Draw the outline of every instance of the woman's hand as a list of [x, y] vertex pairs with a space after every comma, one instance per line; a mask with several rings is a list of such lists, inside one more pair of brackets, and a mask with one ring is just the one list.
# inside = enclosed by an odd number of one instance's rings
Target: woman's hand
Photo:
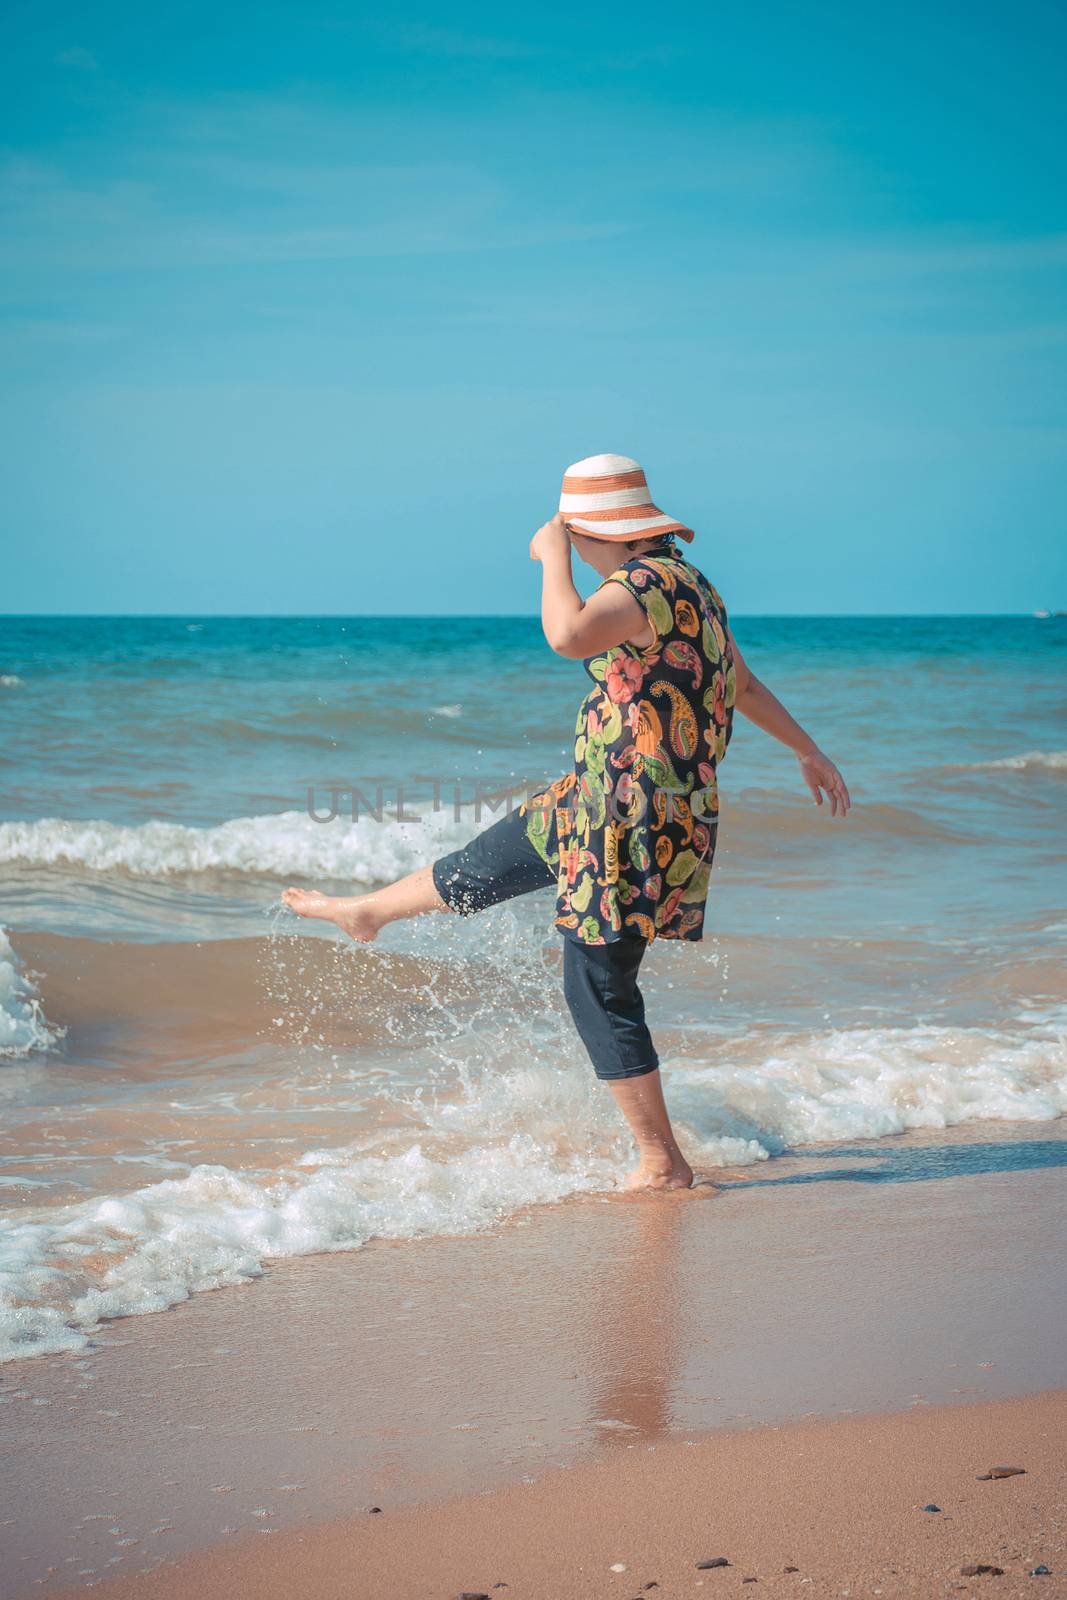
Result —
[[570, 541], [562, 516], [558, 513], [538, 529], [530, 543], [530, 558], [535, 561], [544, 561], [547, 555], [561, 550], [569, 553]]
[[818, 805], [823, 805], [823, 790], [830, 803], [832, 816], [847, 815], [851, 804], [850, 796], [842, 776], [831, 760], [817, 749], [798, 757], [803, 778]]

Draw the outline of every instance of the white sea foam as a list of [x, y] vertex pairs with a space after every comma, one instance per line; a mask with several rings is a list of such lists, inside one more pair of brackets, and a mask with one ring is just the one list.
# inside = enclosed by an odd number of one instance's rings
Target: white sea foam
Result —
[[50, 1048], [60, 1036], [60, 1031], [49, 1026], [43, 1015], [36, 989], [19, 969], [17, 960], [4, 930], [0, 927], [0, 1057], [19, 1057]]
[[[624, 1143], [606, 1107], [596, 1105], [586, 1079], [535, 1068], [499, 1075], [474, 1102], [440, 1108], [424, 1139], [371, 1155], [364, 1146], [308, 1152], [288, 1170], [259, 1179], [218, 1165], [198, 1165], [188, 1175], [135, 1190], [0, 1222], [0, 1359], [79, 1347], [102, 1319], [161, 1310], [196, 1292], [255, 1278], [270, 1259], [359, 1248], [371, 1237], [399, 1238], [468, 1233], [492, 1226], [524, 1206], [615, 1187], [624, 1168]], [[102, 1275], [92, 1267], [102, 1252], [113, 1262]]]
[[431, 707], [431, 714], [445, 717], [451, 719], [459, 718], [462, 714], [462, 705], [458, 704], [444, 704]]
[[12, 674], [0, 674], [0, 687], [10, 688], [20, 686], [23, 681], [18, 675]]
[[965, 1122], [993, 1119], [1015, 1121], [1055, 1119], [1067, 1112], [1067, 1025], [1060, 1009], [1033, 1009], [1020, 1018], [1025, 1027], [1018, 1034], [928, 1025], [909, 1028], [846, 1029], [819, 1035], [789, 1035], [753, 1067], [741, 1051], [735, 1064], [710, 1066], [692, 1061], [678, 1063], [674, 1095], [682, 1114], [703, 1099], [703, 1116], [737, 1133], [770, 1134], [770, 1150], [793, 1144], [885, 1136], [919, 1128], [944, 1128]]
[[[630, 1152], [608, 1098], [586, 1076], [533, 1065], [483, 1075], [456, 1101], [436, 1100], [419, 1139], [397, 1131], [389, 1141], [307, 1152], [288, 1169], [261, 1177], [210, 1164], [136, 1190], [52, 1209], [23, 1210], [0, 1228], [0, 1359], [81, 1347], [103, 1319], [164, 1309], [201, 1290], [247, 1281], [276, 1258], [360, 1248], [371, 1237], [406, 1238], [469, 1233], [497, 1225], [523, 1207], [620, 1187]], [[792, 1144], [850, 1140], [986, 1119], [1049, 1120], [1067, 1111], [1067, 1051], [1060, 1017], [1036, 1011], [1011, 1034], [946, 1028], [858, 1029], [784, 1037], [768, 1051], [763, 1035], [717, 1051], [716, 1063], [686, 1059], [667, 1064], [668, 1088], [683, 1144], [701, 1166], [762, 1163]]]
[[426, 813], [422, 820], [398, 822], [386, 813], [381, 823], [366, 815], [353, 822], [341, 818], [321, 823], [298, 811], [232, 820], [207, 829], [156, 820], [132, 827], [103, 821], [77, 821], [49, 818], [31, 822], [0, 822], [0, 862], [40, 865], [71, 865], [94, 871], [123, 869], [135, 875], [152, 877], [223, 870], [251, 874], [345, 879], [357, 884], [380, 883], [394, 878], [467, 841], [476, 827], [469, 808], [457, 822], [451, 809]]
[[982, 770], [1015, 770], [1020, 771], [1030, 769], [1067, 770], [1067, 751], [1047, 751], [1036, 750], [1008, 757], [958, 765], [955, 770], [977, 771]]

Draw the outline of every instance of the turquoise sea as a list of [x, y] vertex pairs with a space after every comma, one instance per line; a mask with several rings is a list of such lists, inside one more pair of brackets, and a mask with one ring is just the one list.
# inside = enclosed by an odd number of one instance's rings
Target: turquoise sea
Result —
[[[278, 893], [289, 881], [337, 888], [378, 884], [453, 847], [527, 789], [566, 771], [583, 670], [550, 654], [534, 618], [12, 618], [0, 619], [0, 1101], [3, 1105], [0, 1336], [7, 1356], [79, 1346], [107, 1318], [158, 1308], [199, 1289], [245, 1280], [275, 1257], [358, 1247], [372, 1237], [458, 1232], [503, 1224], [522, 1207], [617, 1186], [628, 1144], [594, 1080], [560, 1003], [550, 893], [463, 922], [441, 917], [387, 930], [375, 948], [351, 948], [279, 911]], [[645, 989], [670, 1097], [692, 1156], [707, 1166], [771, 1161], [786, 1148], [985, 1118], [1049, 1119], [1067, 1109], [1063, 945], [1067, 922], [1067, 620], [1005, 617], [733, 618], [745, 656], [845, 772], [855, 809], [844, 822], [814, 808], [789, 754], [740, 718], [721, 776], [723, 817], [703, 945], [653, 950]]]

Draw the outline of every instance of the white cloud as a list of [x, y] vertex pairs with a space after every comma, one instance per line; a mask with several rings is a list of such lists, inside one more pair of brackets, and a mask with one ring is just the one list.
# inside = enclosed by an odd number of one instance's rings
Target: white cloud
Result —
[[438, 56], [448, 56], [495, 60], [524, 57], [539, 53], [534, 46], [524, 42], [493, 36], [474, 34], [459, 30], [419, 23], [385, 23], [375, 30], [383, 40], [407, 51]]
[[0, 349], [5, 349], [10, 354], [21, 351], [34, 351], [43, 347], [56, 348], [94, 347], [109, 343], [122, 336], [123, 329], [115, 324], [42, 317], [19, 316], [0, 320]]
[[14, 158], [0, 169], [0, 264], [10, 269], [50, 266], [65, 269], [223, 266], [272, 262], [318, 261], [510, 249], [616, 236], [628, 230], [625, 222], [523, 216], [497, 181], [474, 169], [441, 164], [325, 168], [207, 156], [198, 150], [191, 160], [157, 173], [157, 183], [123, 178], [93, 183], [69, 179], [62, 170]]
[[57, 65], [88, 71], [94, 71], [98, 69], [99, 63], [92, 52], [80, 46], [76, 46], [65, 49], [57, 54], [54, 59]]
[[971, 232], [932, 229], [924, 233], [892, 238], [882, 242], [860, 244], [849, 240], [837, 258], [842, 267], [858, 274], [897, 276], [952, 274], [1042, 269], [1067, 265], [1067, 233], [1038, 234], [1011, 238], [997, 238]]

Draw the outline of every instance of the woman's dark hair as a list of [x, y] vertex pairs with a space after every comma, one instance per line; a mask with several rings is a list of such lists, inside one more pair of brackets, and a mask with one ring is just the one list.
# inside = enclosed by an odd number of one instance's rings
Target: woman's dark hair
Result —
[[[671, 554], [675, 552], [675, 538], [673, 533], [665, 533], [649, 549], [644, 552], [646, 555]], [[642, 539], [634, 539], [626, 542], [626, 547], [632, 556], [638, 546], [644, 542]]]

